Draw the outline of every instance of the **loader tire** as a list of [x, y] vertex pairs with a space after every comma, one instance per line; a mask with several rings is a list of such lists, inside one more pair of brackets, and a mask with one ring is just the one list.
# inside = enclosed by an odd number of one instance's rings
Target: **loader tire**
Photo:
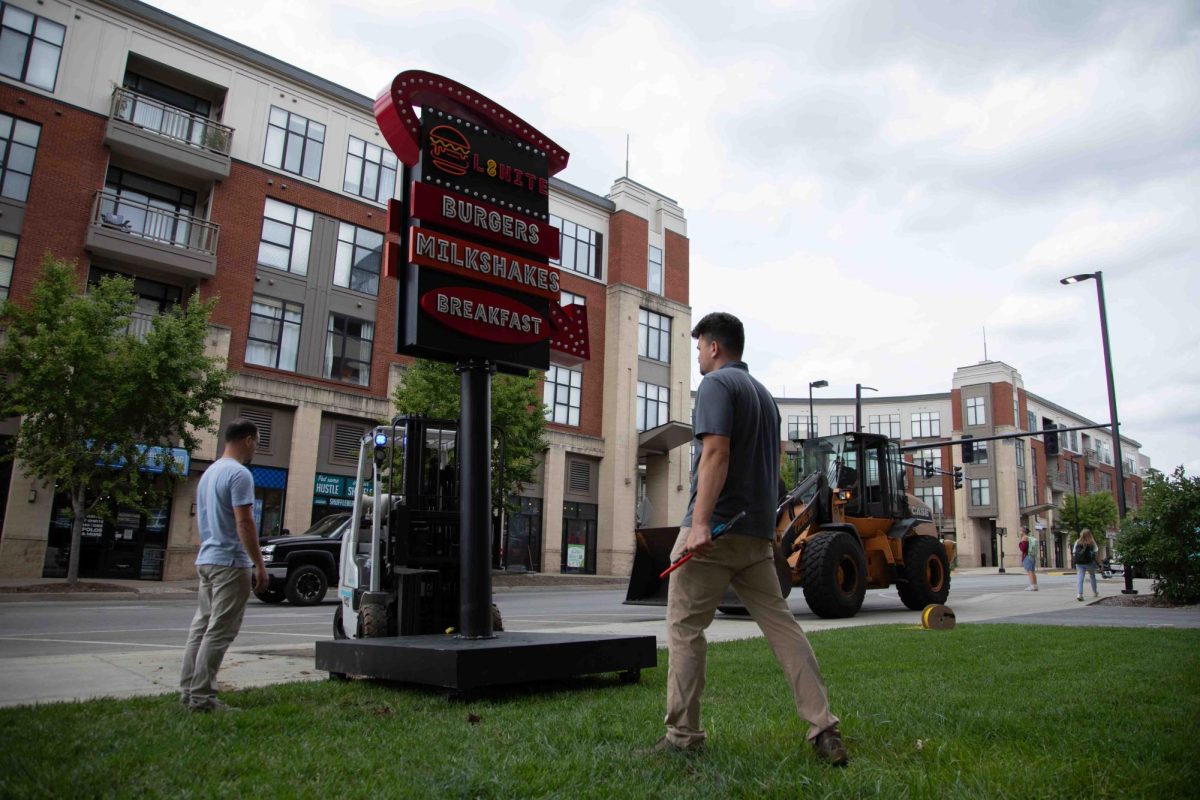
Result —
[[862, 546], [856, 535], [846, 531], [832, 531], [815, 537], [805, 544], [802, 557], [802, 584], [805, 600], [812, 611], [822, 618], [846, 618], [854, 616], [861, 608], [865, 594], [867, 579], [867, 565]]
[[932, 536], [915, 535], [907, 537], [903, 549], [904, 563], [902, 572], [906, 580], [897, 584], [898, 593], [905, 606], [912, 610], [921, 610], [931, 604], [945, 604], [950, 588], [950, 571], [944, 547], [940, 541]]

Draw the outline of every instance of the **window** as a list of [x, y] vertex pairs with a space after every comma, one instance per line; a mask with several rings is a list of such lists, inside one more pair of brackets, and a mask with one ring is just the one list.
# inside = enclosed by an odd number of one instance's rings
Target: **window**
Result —
[[663, 294], [663, 253], [662, 249], [650, 244], [648, 258], [647, 285], [648, 292], [659, 294]]
[[397, 157], [392, 151], [351, 136], [348, 141], [348, 148], [344, 179], [344, 191], [380, 203], [385, 203], [394, 196], [398, 165]]
[[578, 426], [580, 422], [582, 371], [551, 364], [545, 375], [543, 393], [546, 421], [558, 424]]
[[133, 281], [133, 292], [136, 297], [135, 303], [127, 330], [128, 335], [142, 341], [153, 328], [155, 317], [167, 313], [182, 302], [183, 292], [180, 287], [163, 283], [144, 277], [119, 273], [94, 267], [90, 267], [88, 280], [89, 286], [98, 284], [102, 279], [110, 277], [122, 277]]
[[[149, 239], [188, 248], [193, 242], [191, 219], [197, 202], [196, 192], [134, 172], [110, 166], [107, 174], [105, 188], [107, 195], [101, 204], [102, 219], [111, 219], [120, 224], [126, 232]], [[107, 218], [104, 214], [114, 215]]]
[[559, 260], [550, 260], [557, 266], [597, 278], [599, 278], [602, 253], [602, 234], [570, 221], [550, 214], [550, 224], [560, 229], [561, 254]]
[[1015, 450], [1016, 467], [1020, 468], [1024, 467], [1025, 461], [1025, 443], [1023, 439], [1014, 440]]
[[263, 227], [258, 256], [258, 264], [304, 276], [307, 272], [314, 217], [314, 213], [267, 197], [265, 202]]
[[650, 430], [664, 424], [669, 421], [669, 404], [670, 392], [669, 387], [638, 381], [637, 388], [636, 428], [639, 431]]
[[1080, 453], [1078, 441], [1078, 431], [1069, 431], [1068, 433], [1070, 445], [1070, 449], [1074, 452]]
[[0, 196], [22, 202], [26, 201], [40, 135], [40, 125], [0, 113]]
[[986, 416], [985, 401], [983, 397], [971, 397], [966, 399], [966, 426], [981, 426], [986, 424]]
[[271, 106], [264, 157], [265, 164], [314, 180], [319, 180], [326, 126], [285, 110]]
[[586, 297], [565, 290], [560, 293], [560, 306], [575, 305], [582, 306], [586, 306]]
[[347, 223], [340, 223], [333, 281], [334, 285], [373, 295], [378, 293], [378, 287], [381, 263], [383, 234]]
[[973, 464], [977, 465], [986, 465], [988, 462], [988, 442], [975, 442], [973, 445]]
[[1020, 508], [1026, 507], [1028, 505], [1027, 500], [1027, 485], [1025, 479], [1018, 479], [1017, 484], [1018, 504]]
[[638, 352], [639, 356], [666, 363], [670, 363], [670, 344], [671, 318], [640, 308], [639, 315], [639, 338]]
[[830, 418], [830, 430], [833, 435], [853, 432], [854, 424], [854, 419], [853, 415], [832, 415]]
[[0, 234], [0, 299], [7, 299], [10, 291], [16, 252], [19, 238], [9, 234]]
[[1037, 417], [1035, 412], [1029, 411], [1027, 414], [1027, 430], [1031, 432], [1039, 430], [1037, 423]]
[[324, 377], [364, 386], [370, 385], [370, 364], [374, 324], [370, 322], [331, 312], [329, 319], [324, 370]]
[[912, 438], [921, 438], [940, 437], [940, 412], [921, 412], [911, 414]]
[[303, 306], [255, 294], [252, 300], [245, 363], [291, 371], [295, 371], [296, 367]]
[[2, 3], [2, 26], [0, 30], [0, 74], [48, 91], [54, 91], [61, 52], [65, 36], [65, 27], [59, 24], [6, 3]]
[[897, 439], [901, 438], [901, 434], [900, 417], [899, 413], [887, 415], [870, 415], [868, 428], [869, 432], [883, 435]]
[[943, 499], [943, 487], [938, 486], [934, 487], [918, 487], [913, 491], [916, 497], [930, 507], [934, 514], [940, 514], [944, 513]]
[[931, 461], [934, 469], [942, 469], [942, 452], [941, 448], [928, 448], [915, 451], [913, 455], [913, 462], [916, 469], [917, 477], [922, 477], [922, 472], [926, 461]]
[[796, 415], [789, 415], [787, 421], [787, 434], [786, 439], [793, 440], [804, 438], [801, 432], [802, 428], [801, 417]]
[[970, 479], [971, 506], [990, 506], [990, 496], [989, 479]]

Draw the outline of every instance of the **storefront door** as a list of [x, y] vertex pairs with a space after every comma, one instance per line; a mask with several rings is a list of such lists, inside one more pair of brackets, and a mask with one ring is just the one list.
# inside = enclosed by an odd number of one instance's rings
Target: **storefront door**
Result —
[[564, 502], [563, 511], [563, 531], [561, 572], [595, 574], [597, 549], [596, 540], [597, 517], [598, 505], [586, 503]]
[[[81, 578], [161, 580], [170, 508], [169, 502], [149, 515], [127, 507], [119, 510], [111, 521], [95, 515], [84, 518], [81, 540], [79, 574]], [[65, 495], [57, 495], [55, 501], [42, 577], [66, 577], [70, 554], [71, 526], [70, 503]]]

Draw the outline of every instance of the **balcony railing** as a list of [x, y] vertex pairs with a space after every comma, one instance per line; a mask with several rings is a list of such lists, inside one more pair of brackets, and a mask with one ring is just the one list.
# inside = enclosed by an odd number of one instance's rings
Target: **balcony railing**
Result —
[[113, 92], [110, 116], [184, 144], [229, 156], [231, 148], [233, 129], [224, 125], [124, 88], [118, 87]]
[[172, 209], [157, 207], [150, 202], [137, 200], [105, 190], [98, 190], [94, 197], [91, 224], [98, 227], [212, 256], [216, 253], [220, 225], [195, 218], [189, 213]]

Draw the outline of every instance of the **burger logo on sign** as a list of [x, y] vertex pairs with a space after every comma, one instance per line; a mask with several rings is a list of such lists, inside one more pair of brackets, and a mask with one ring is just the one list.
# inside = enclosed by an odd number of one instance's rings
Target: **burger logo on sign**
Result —
[[430, 132], [430, 145], [433, 164], [444, 172], [458, 176], [465, 175], [468, 167], [468, 161], [470, 153], [470, 145], [465, 136], [457, 129], [448, 125], [440, 125], [433, 128]]

